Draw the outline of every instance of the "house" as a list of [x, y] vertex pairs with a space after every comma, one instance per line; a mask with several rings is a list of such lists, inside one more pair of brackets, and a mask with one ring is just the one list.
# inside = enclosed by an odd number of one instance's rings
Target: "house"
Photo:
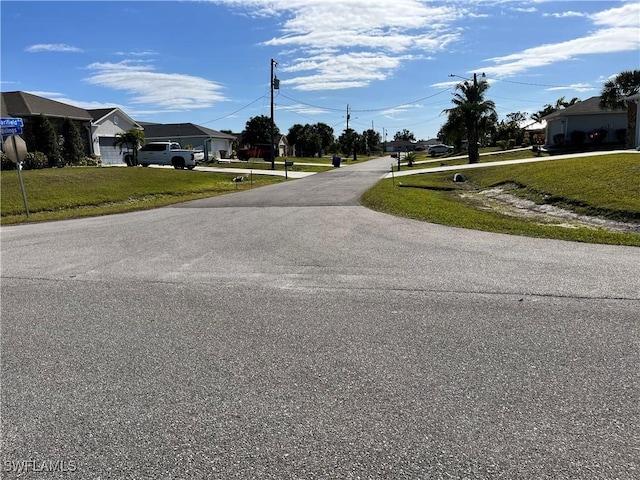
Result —
[[600, 97], [596, 96], [574, 104], [566, 108], [558, 110], [542, 118], [547, 123], [545, 133], [546, 139], [545, 148], [550, 149], [565, 146], [571, 147], [592, 146], [603, 144], [623, 144], [627, 127], [627, 109], [613, 110], [600, 107]]
[[417, 144], [413, 142], [406, 140], [396, 140], [392, 141], [384, 142], [384, 148], [385, 152], [402, 152], [415, 151]]
[[141, 125], [135, 121], [119, 108], [113, 107], [114, 108], [92, 109], [88, 110], [93, 119], [91, 126], [91, 135], [93, 146], [93, 154], [100, 157], [103, 166], [122, 165], [126, 165], [123, 152], [120, 147], [115, 145], [117, 134], [133, 129], [133, 128], [142, 129]]
[[32, 123], [35, 117], [43, 116], [47, 118], [52, 125], [58, 135], [62, 135], [62, 127], [65, 118], [69, 118], [77, 127], [83, 141], [86, 155], [94, 155], [91, 131], [93, 117], [87, 110], [77, 107], [21, 91], [1, 92], [0, 112], [2, 117], [23, 118], [23, 137], [27, 144], [28, 151], [35, 151], [32, 129]]
[[2, 117], [18, 117], [24, 119], [23, 135], [29, 151], [35, 151], [31, 127], [32, 119], [41, 115], [47, 118], [59, 136], [62, 134], [62, 127], [65, 117], [74, 122], [82, 138], [87, 156], [95, 155], [101, 157], [102, 165], [125, 165], [123, 154], [115, 144], [117, 134], [124, 132], [132, 128], [141, 128], [141, 126], [120, 109], [116, 107], [88, 110], [21, 91], [2, 92], [1, 113]]
[[140, 122], [144, 129], [146, 142], [161, 141], [174, 141], [180, 143], [183, 147], [190, 146], [195, 149], [202, 150], [205, 152], [205, 158], [211, 160], [229, 158], [233, 148], [233, 142], [236, 141], [236, 136], [228, 134], [190, 123], [159, 124], [159, 123]]
[[640, 96], [640, 92], [625, 98], [627, 102], [629, 110], [633, 111], [634, 107], [636, 112], [635, 119], [635, 125], [631, 124], [628, 128], [632, 130], [633, 134], [630, 144], [634, 148], [640, 151]]

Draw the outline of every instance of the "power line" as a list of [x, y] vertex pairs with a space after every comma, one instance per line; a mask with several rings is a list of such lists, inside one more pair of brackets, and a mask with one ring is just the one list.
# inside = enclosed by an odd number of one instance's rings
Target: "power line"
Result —
[[247, 108], [262, 99], [266, 97], [266, 93], [248, 104], [235, 111], [218, 118], [204, 122], [201, 124], [203, 125], [221, 120], [229, 117]]
[[485, 77], [488, 79], [501, 82], [517, 84], [521, 85], [534, 86], [552, 88], [562, 88], [571, 89], [575, 87], [563, 85], [556, 85], [540, 84], [523, 82], [507, 80], [498, 78]]

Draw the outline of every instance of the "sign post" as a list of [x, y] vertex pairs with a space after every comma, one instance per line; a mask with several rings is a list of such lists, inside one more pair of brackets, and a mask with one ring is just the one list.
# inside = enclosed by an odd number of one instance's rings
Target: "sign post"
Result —
[[27, 217], [28, 219], [30, 215], [27, 200], [26, 193], [21, 173], [22, 169], [22, 160], [27, 156], [27, 149], [25, 141], [20, 137], [16, 135], [12, 135], [4, 141], [4, 147], [5, 153], [9, 159], [16, 163], [24, 203]]

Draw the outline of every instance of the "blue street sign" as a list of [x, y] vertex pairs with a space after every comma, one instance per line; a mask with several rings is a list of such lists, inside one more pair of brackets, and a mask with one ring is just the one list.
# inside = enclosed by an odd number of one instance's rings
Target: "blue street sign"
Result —
[[23, 130], [21, 126], [11, 127], [3, 127], [5, 126], [1, 127], [1, 135], [5, 136], [17, 134], [19, 135], [23, 134]]
[[18, 117], [14, 118], [8, 117], [10, 118], [0, 118], [0, 127], [22, 127], [24, 126], [23, 121], [23, 119]]

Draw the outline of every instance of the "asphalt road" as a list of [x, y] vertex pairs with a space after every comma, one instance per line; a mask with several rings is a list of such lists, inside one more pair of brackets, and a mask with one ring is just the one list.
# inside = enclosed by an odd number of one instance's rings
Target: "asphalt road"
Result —
[[1, 478], [146, 479], [336, 479], [376, 478], [567, 479], [636, 479], [640, 474], [639, 382], [640, 252], [637, 248], [593, 245], [491, 234], [428, 224], [369, 211], [357, 204], [359, 194], [389, 171], [388, 157], [281, 184], [157, 210], [98, 218], [2, 228], [1, 423]]

